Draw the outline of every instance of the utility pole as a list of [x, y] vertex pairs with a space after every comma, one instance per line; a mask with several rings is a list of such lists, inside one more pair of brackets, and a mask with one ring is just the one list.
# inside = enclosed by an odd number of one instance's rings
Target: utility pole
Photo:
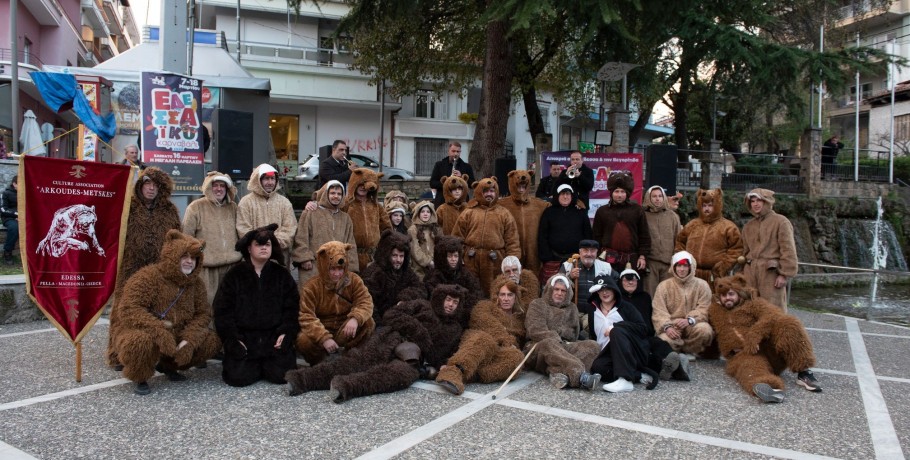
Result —
[[19, 85], [18, 78], [19, 74], [18, 65], [18, 31], [17, 27], [18, 13], [18, 0], [11, 0], [10, 9], [9, 28], [11, 52], [11, 110], [12, 146], [10, 151], [13, 153], [18, 153], [20, 118], [19, 93]]

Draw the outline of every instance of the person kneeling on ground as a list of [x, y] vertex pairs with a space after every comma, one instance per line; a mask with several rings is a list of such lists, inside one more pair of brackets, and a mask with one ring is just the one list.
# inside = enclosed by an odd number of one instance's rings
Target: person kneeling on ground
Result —
[[548, 280], [542, 297], [533, 301], [529, 307], [525, 322], [529, 344], [537, 343], [537, 349], [529, 356], [528, 365], [535, 370], [549, 376], [551, 382], [555, 388], [580, 387], [592, 390], [598, 385], [601, 376], [587, 372], [601, 349], [595, 340], [584, 340], [579, 322], [577, 307], [570, 300], [573, 294], [569, 279], [562, 275], [555, 275]]
[[747, 285], [746, 278], [741, 274], [717, 280], [715, 285], [718, 298], [711, 304], [710, 317], [717, 333], [717, 339], [722, 354], [727, 360], [726, 373], [738, 381], [742, 388], [767, 403], [778, 403], [784, 400], [784, 384], [779, 375], [786, 367], [797, 374], [797, 384], [812, 392], [823, 391], [809, 368], [816, 363], [812, 345], [807, 333], [800, 321], [766, 300], [753, 295], [753, 289]]
[[222, 378], [228, 385], [240, 387], [249, 385], [261, 379], [278, 384], [285, 384], [284, 376], [287, 371], [296, 368], [296, 357], [293, 347], [294, 339], [299, 331], [297, 318], [299, 310], [299, 296], [296, 283], [286, 268], [281, 265], [284, 260], [279, 243], [274, 234], [278, 224], [273, 224], [247, 232], [236, 244], [236, 250], [242, 254], [243, 260], [227, 272], [220, 285], [213, 302], [216, 329], [225, 347]]
[[164, 373], [172, 381], [187, 380], [179, 371], [203, 363], [220, 349], [221, 343], [209, 326], [211, 315], [204, 282], [199, 275], [202, 265], [204, 242], [185, 235], [178, 230], [169, 230], [166, 235], [159, 262], [140, 269], [127, 281], [119, 305], [120, 311], [118, 332], [112, 339], [112, 347], [123, 364], [123, 376], [137, 383], [135, 394], [146, 395], [151, 391], [147, 381], [157, 371]]
[[496, 297], [478, 303], [471, 312], [470, 327], [464, 334], [458, 350], [439, 371], [436, 382], [451, 393], [458, 395], [464, 393], [464, 383], [478, 381], [485, 383], [504, 381], [525, 357], [521, 350], [525, 340], [525, 310], [519, 301], [519, 287], [514, 281], [503, 279], [498, 287]]

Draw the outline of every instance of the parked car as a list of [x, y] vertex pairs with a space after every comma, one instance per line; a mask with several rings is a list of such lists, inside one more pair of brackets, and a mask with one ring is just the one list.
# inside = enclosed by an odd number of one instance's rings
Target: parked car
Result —
[[[295, 179], [302, 180], [317, 180], [319, 172], [319, 159], [318, 155], [312, 154], [299, 166], [299, 174]], [[404, 169], [387, 166], [383, 166], [384, 179], [395, 180], [414, 180], [414, 174]], [[353, 154], [349, 154], [348, 158], [352, 161], [359, 167], [364, 167], [379, 171], [379, 163], [371, 158], [365, 156]]]

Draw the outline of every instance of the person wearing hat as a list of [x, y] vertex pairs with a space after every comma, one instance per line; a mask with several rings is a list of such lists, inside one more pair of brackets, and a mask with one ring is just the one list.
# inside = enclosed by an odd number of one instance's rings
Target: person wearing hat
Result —
[[655, 388], [658, 382], [657, 373], [647, 367], [649, 351], [648, 328], [640, 313], [632, 304], [624, 301], [619, 289], [612, 277], [603, 275], [598, 277], [589, 290], [588, 302], [593, 306], [588, 324], [590, 336], [596, 340], [601, 349], [600, 353], [593, 362], [591, 368], [592, 373], [600, 374], [606, 383], [601, 389], [613, 393], [633, 391], [633, 382], [643, 382], [649, 390]]
[[749, 192], [744, 199], [744, 204], [753, 217], [742, 229], [743, 252], [747, 262], [743, 273], [749, 284], [756, 288], [758, 296], [787, 311], [787, 281], [798, 273], [797, 255], [792, 224], [787, 218], [773, 211], [774, 200], [774, 192], [768, 189], [756, 188]]
[[551, 276], [557, 273], [562, 263], [569, 259], [578, 249], [580, 240], [590, 240], [592, 236], [591, 225], [585, 209], [577, 205], [578, 200], [577, 195], [569, 184], [562, 184], [557, 187], [556, 192], [551, 201], [551, 206], [544, 210], [538, 226], [538, 255], [542, 265], [539, 275], [539, 279], [542, 284]]
[[[681, 250], [672, 257], [670, 270], [673, 276], [659, 284], [653, 300], [652, 322], [658, 337], [668, 343], [675, 352], [694, 355], [702, 352], [713, 341], [714, 333], [708, 321], [708, 310], [711, 304], [711, 290], [706, 281], [695, 276], [696, 260], [691, 254]], [[694, 359], [687, 355], [685, 359]]]
[[408, 227], [405, 221], [406, 215], [405, 209], [402, 206], [394, 205], [390, 207], [386, 207], [386, 209], [391, 226], [393, 230], [405, 235], [407, 235], [407, 229]]
[[[614, 271], [610, 264], [596, 257], [599, 250], [599, 245], [597, 241], [592, 239], [582, 239], [578, 245], [578, 257], [573, 260], [569, 260], [563, 263], [559, 270], [559, 274], [567, 276], [577, 287], [578, 293], [587, 292], [593, 285], [597, 276], [610, 276], [616, 280], [619, 276], [618, 271]], [[585, 297], [579, 297], [578, 302], [579, 312], [586, 313], [591, 309]]]
[[651, 240], [651, 250], [647, 258], [647, 272], [644, 278], [644, 289], [653, 297], [658, 284], [671, 276], [668, 271], [670, 260], [673, 254], [676, 238], [682, 227], [678, 214], [670, 210], [665, 190], [656, 185], [651, 187], [644, 193], [643, 206]]
[[278, 193], [280, 189], [277, 170], [269, 164], [263, 163], [252, 171], [247, 187], [250, 193], [246, 194], [239, 202], [237, 217], [237, 235], [241, 236], [256, 228], [260, 228], [273, 223], [278, 225], [275, 236], [285, 257], [290, 255], [297, 226], [297, 221], [291, 202], [284, 196]]
[[452, 285], [438, 285], [429, 299], [416, 299], [400, 302], [386, 312], [383, 318], [384, 325], [364, 345], [346, 352], [338, 359], [288, 372], [285, 377], [288, 382], [289, 396], [296, 396], [308, 391], [329, 390], [329, 399], [338, 404], [353, 398], [397, 391], [408, 388], [419, 378], [435, 378], [436, 372], [457, 349], [471, 311], [461, 302], [466, 294], [464, 288]]
[[601, 207], [596, 211], [592, 227], [593, 239], [599, 242], [602, 253], [601, 257], [609, 263], [618, 272], [622, 271], [627, 263], [631, 263], [634, 269], [643, 271], [646, 267], [646, 260], [651, 250], [651, 239], [644, 210], [636, 203], [631, 201], [634, 185], [633, 177], [626, 171], [614, 171], [607, 180], [607, 186], [611, 197], [609, 203]]
[[166, 234], [171, 230], [181, 231], [181, 224], [177, 208], [170, 200], [174, 185], [170, 176], [157, 167], [150, 167], [140, 172], [130, 204], [124, 248], [113, 296], [110, 318], [109, 341], [107, 355], [108, 365], [118, 370], [122, 368], [110, 340], [117, 332], [119, 311], [118, 303], [123, 294], [124, 286], [131, 276], [144, 267], [157, 262], [160, 257]]
[[636, 308], [646, 323], [648, 340], [650, 352], [649, 351], [647, 366], [659, 374], [661, 380], [667, 380], [671, 379], [689, 381], [688, 372], [688, 360], [680, 360], [679, 354], [672, 349], [669, 344], [656, 336], [652, 321], [653, 312], [652, 297], [642, 288], [641, 277], [637, 271], [628, 266], [620, 275], [619, 286], [622, 300], [631, 304]]
[[342, 203], [345, 193], [344, 186], [338, 180], [330, 180], [323, 185], [321, 189], [314, 194], [316, 198], [314, 209], [306, 208], [300, 215], [294, 240], [294, 247], [291, 258], [294, 266], [298, 268], [298, 284], [301, 290], [308, 280], [316, 274], [316, 250], [324, 244], [330, 241], [338, 241], [350, 246], [347, 257], [349, 264], [349, 271], [360, 272], [354, 235], [352, 217], [341, 209]]
[[201, 187], [203, 197], [196, 199], [187, 206], [183, 222], [183, 232], [190, 236], [206, 241], [206, 255], [201, 275], [206, 286], [209, 305], [213, 301], [221, 281], [232, 265], [241, 259], [241, 255], [235, 247], [238, 237], [236, 232], [237, 206], [235, 199], [237, 190], [229, 176], [217, 171], [208, 172]]
[[236, 249], [242, 256], [242, 262], [234, 265], [225, 275], [215, 295], [213, 306], [215, 327], [224, 347], [222, 378], [229, 385], [239, 387], [250, 385], [261, 379], [277, 384], [285, 384], [284, 375], [288, 371], [296, 368], [296, 355], [293, 344], [298, 332], [299, 297], [297, 285], [290, 273], [283, 265], [284, 258], [274, 233], [277, 228], [276, 223], [247, 232], [236, 244]]
[[780, 375], [786, 368], [797, 374], [796, 383], [811, 392], [822, 392], [821, 387], [810, 369], [816, 362], [811, 341], [802, 323], [795, 317], [787, 314], [767, 300], [753, 296], [754, 292], [743, 274], [717, 279], [715, 289], [717, 296], [710, 308], [711, 323], [716, 329], [719, 348], [726, 361], [726, 373], [735, 379], [746, 392], [754, 395], [766, 403], [778, 403], [784, 400], [784, 383]]

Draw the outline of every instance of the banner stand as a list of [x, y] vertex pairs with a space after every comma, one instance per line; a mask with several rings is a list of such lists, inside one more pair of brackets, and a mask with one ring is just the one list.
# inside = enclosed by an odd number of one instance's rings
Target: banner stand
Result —
[[75, 343], [75, 349], [76, 353], [75, 358], [75, 379], [77, 383], [81, 383], [82, 379], [82, 344], [81, 340]]

